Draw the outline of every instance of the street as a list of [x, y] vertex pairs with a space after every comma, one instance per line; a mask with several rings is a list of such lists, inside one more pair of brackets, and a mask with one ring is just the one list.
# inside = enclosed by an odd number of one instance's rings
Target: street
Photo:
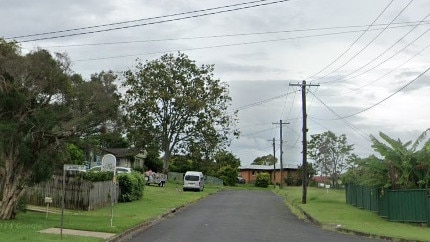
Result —
[[238, 241], [263, 241], [272, 242], [287, 241], [291, 242], [316, 241], [320, 242], [327, 241], [378, 241], [376, 240], [357, 236], [338, 233], [321, 229], [319, 226], [300, 220], [293, 214], [289, 210], [283, 203], [282, 198], [268, 191], [223, 191], [210, 196], [170, 216], [146, 230], [135, 235], [130, 241], [139, 242], [145, 241], [152, 242], [161, 242], [172, 241], [176, 242], [187, 241], [223, 242]]

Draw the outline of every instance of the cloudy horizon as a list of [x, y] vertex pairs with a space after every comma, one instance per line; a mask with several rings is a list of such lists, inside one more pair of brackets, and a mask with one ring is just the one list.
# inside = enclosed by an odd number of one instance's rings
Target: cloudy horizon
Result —
[[425, 0], [405, 1], [401, 0], [361, 1], [344, 0], [234, 1], [221, 0], [213, 1], [168, 0], [150, 1], [112, 1], [78, 0], [71, 2], [54, 1], [6, 0], [0, 12], [0, 20], [6, 24], [1, 27], [0, 36], [9, 40], [16, 39], [26, 52], [39, 47], [47, 49], [52, 52], [66, 52], [71, 59], [73, 70], [88, 79], [91, 74], [110, 69], [119, 73], [135, 67], [137, 58], [143, 61], [157, 59], [165, 53], [176, 53], [180, 51], [199, 64], [215, 64], [215, 77], [229, 84], [232, 100], [231, 111], [239, 110], [239, 127], [242, 136], [233, 142], [229, 150], [241, 160], [243, 166], [249, 164], [256, 158], [273, 153], [272, 138], [276, 139], [276, 156], [279, 160], [279, 125], [273, 124], [281, 121], [290, 123], [283, 126], [284, 150], [284, 164], [301, 164], [302, 138], [301, 92], [299, 87], [289, 86], [304, 81], [320, 86], [309, 87], [307, 92], [308, 136], [330, 130], [337, 135], [345, 134], [349, 144], [353, 144], [357, 155], [364, 158], [373, 153], [369, 136], [379, 137], [378, 133], [383, 132], [392, 138], [405, 141], [414, 140], [430, 126], [430, 115], [425, 106], [430, 103], [429, 66], [429, 23], [430, 2]]

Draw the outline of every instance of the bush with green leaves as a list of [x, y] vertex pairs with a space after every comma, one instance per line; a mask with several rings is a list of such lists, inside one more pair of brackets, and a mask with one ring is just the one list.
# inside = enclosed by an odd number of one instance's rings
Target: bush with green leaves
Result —
[[265, 172], [263, 172], [258, 174], [257, 173], [255, 184], [256, 187], [262, 187], [267, 188], [269, 185], [270, 180], [270, 176], [269, 173]]
[[133, 171], [134, 172], [128, 173], [124, 173], [117, 175], [117, 179], [119, 186], [120, 189], [119, 202], [130, 202], [134, 201], [139, 200], [142, 198], [145, 185], [145, 181], [143, 176], [141, 173]]
[[218, 176], [222, 181], [223, 179], [223, 184], [229, 186], [235, 186], [237, 181], [237, 173], [238, 175], [237, 169], [229, 165], [225, 165], [227, 166], [224, 166], [219, 169]]
[[84, 180], [88, 180], [93, 182], [104, 181], [108, 181], [113, 179], [113, 172], [109, 171], [105, 172], [90, 172], [80, 173]]

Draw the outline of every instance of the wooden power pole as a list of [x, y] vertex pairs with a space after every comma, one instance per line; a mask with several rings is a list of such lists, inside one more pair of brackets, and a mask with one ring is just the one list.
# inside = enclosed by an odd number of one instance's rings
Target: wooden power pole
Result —
[[307, 130], [308, 132], [307, 125], [306, 100], [306, 87], [309, 86], [319, 86], [319, 84], [306, 84], [306, 81], [302, 81], [302, 83], [292, 84], [288, 84], [291, 86], [299, 86], [301, 87], [302, 97], [302, 114], [303, 118], [302, 137], [303, 148], [302, 155], [302, 204], [306, 204], [307, 196], [307, 183], [308, 185], [307, 176]]
[[272, 123], [275, 124], [279, 124], [280, 126], [280, 189], [282, 189], [283, 185], [283, 149], [282, 151], [283, 144], [282, 146], [283, 142], [282, 128], [283, 124], [290, 124], [285, 122], [284, 122], [283, 123], [281, 119], [279, 123]]

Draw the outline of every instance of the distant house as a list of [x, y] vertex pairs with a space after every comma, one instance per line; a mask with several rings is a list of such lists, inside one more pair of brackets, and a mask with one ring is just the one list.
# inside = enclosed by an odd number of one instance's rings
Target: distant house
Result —
[[106, 154], [111, 154], [115, 156], [117, 161], [117, 162], [116, 166], [125, 167], [135, 168], [136, 167], [143, 167], [144, 165], [144, 160], [146, 157], [146, 152], [137, 152], [134, 150], [127, 148], [104, 148], [106, 149], [102, 149], [103, 155]]
[[272, 184], [275, 180], [277, 185], [281, 183], [281, 179], [284, 185], [285, 183], [285, 178], [286, 178], [290, 175], [296, 176], [297, 174], [297, 165], [285, 164], [283, 165], [282, 174], [283, 179], [282, 180], [281, 178], [281, 169], [280, 164], [276, 163], [275, 167], [272, 165], [251, 165], [241, 166], [238, 168], [239, 172], [239, 176], [240, 176], [245, 179], [246, 183], [251, 183], [255, 182], [257, 174], [262, 172], [266, 172], [270, 174]]
[[331, 184], [331, 181], [329, 177], [323, 176], [313, 176], [311, 179], [317, 184]]

